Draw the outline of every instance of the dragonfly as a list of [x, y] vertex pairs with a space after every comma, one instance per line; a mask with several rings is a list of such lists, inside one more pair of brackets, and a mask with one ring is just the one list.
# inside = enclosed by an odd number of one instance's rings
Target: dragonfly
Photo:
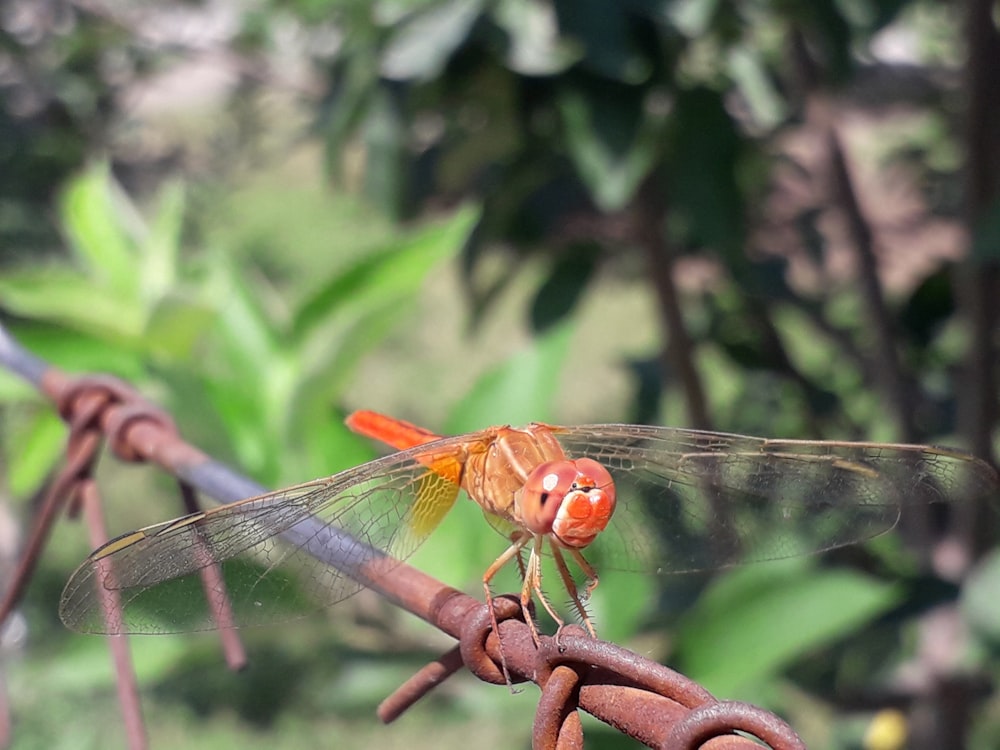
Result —
[[[575, 616], [596, 637], [587, 602], [599, 581], [598, 568], [663, 574], [702, 571], [820, 552], [868, 540], [892, 529], [913, 510], [935, 503], [953, 504], [996, 493], [1000, 480], [989, 464], [955, 449], [918, 445], [774, 439], [667, 427], [619, 424], [560, 426], [535, 423], [523, 428], [496, 426], [460, 436], [442, 437], [410, 423], [370, 411], [358, 411], [347, 418], [349, 428], [399, 451], [334, 475], [126, 533], [95, 550], [72, 575], [61, 597], [60, 616], [70, 629], [98, 634], [184, 632], [218, 627], [200, 592], [199, 573], [208, 566], [221, 567], [235, 627], [286, 621], [297, 605], [314, 610], [340, 602], [364, 587], [351, 571], [372, 561], [404, 561], [431, 535], [464, 492], [506, 541], [482, 577], [484, 596], [492, 614], [492, 579], [514, 561], [523, 583], [520, 595], [523, 611], [536, 599], [561, 628], [564, 621], [542, 586], [543, 561], [555, 571]], [[117, 591], [120, 604], [110, 611], [101, 589]], [[540, 638], [533, 618], [525, 614], [536, 644]], [[392, 576], [392, 564], [379, 569]]]

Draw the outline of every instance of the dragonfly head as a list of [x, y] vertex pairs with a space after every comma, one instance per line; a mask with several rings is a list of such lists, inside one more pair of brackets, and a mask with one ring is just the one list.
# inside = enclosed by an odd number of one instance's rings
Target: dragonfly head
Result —
[[529, 531], [536, 534], [552, 534], [557, 542], [566, 547], [581, 549], [590, 544], [607, 525], [613, 513], [616, 501], [614, 484], [611, 475], [603, 466], [593, 459], [582, 458], [575, 460], [563, 460], [547, 462], [539, 465], [529, 474], [520, 497], [521, 518]]

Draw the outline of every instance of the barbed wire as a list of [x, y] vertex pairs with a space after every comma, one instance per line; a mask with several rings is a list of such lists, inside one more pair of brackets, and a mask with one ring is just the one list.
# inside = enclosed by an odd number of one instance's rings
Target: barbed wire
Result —
[[[798, 750], [805, 747], [795, 732], [775, 715], [746, 703], [716, 700], [706, 689], [679, 673], [614, 644], [592, 638], [576, 625], [563, 628], [557, 638], [544, 636], [536, 647], [516, 597], [496, 597], [498, 632], [493, 632], [489, 611], [483, 603], [391, 557], [379, 555], [359, 565], [313, 548], [310, 553], [459, 641], [455, 647], [411, 677], [379, 706], [378, 716], [389, 723], [463, 665], [483, 681], [506, 686], [503, 662], [514, 682], [533, 681], [542, 691], [534, 719], [533, 746], [541, 750], [583, 747], [579, 708], [651, 747], [684, 750], [705, 747], [749, 750], [760, 746], [737, 731], [759, 739], [776, 750]], [[84, 514], [94, 547], [107, 540], [100, 509], [100, 494], [91, 473], [102, 441], [122, 461], [152, 463], [177, 478], [185, 510], [195, 511], [194, 490], [225, 504], [263, 493], [266, 489], [182, 440], [169, 417], [120, 380], [104, 375], [69, 376], [28, 352], [0, 325], [0, 364], [33, 385], [52, 402], [70, 428], [63, 468], [51, 482], [32, 529], [20, 565], [0, 609], [0, 622], [13, 609], [27, 584], [55, 518], [65, 508], [71, 515]], [[111, 638], [130, 747], [146, 747], [137, 690], [123, 639]], [[234, 669], [245, 662], [244, 651], [228, 618], [228, 603], [213, 577], [215, 568], [206, 568], [204, 584], [223, 642], [227, 661]], [[112, 592], [104, 590], [105, 607], [118, 608]]]

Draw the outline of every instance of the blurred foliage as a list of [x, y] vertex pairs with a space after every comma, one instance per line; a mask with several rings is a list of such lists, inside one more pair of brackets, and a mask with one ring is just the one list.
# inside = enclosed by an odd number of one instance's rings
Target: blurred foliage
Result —
[[[720, 429], [791, 437], [958, 441], [959, 373], [974, 342], [955, 293], [964, 243], [981, 264], [996, 258], [998, 211], [989, 212], [963, 235], [959, 16], [955, 7], [915, 0], [735, 3], [716, 0], [484, 0], [108, 3], [12, 0], [0, 18], [0, 315], [27, 347], [66, 370], [118, 373], [170, 410], [187, 438], [272, 486], [327, 474], [370, 458], [374, 449], [341, 426], [350, 408], [377, 408], [449, 433], [533, 420], [687, 422], [690, 393], [664, 342], [690, 336], [686, 357], [703, 385], [711, 422]], [[886, 705], [917, 706], [925, 696], [902, 676], [909, 671], [983, 688], [970, 703], [968, 747], [1000, 745], [999, 649], [993, 600], [1000, 568], [987, 556], [962, 586], [936, 581], [889, 546], [702, 578], [604, 574], [592, 604], [602, 634], [681, 667], [714, 690], [780, 711], [816, 746], [858, 748]], [[466, 745], [472, 725], [485, 746], [526, 745], [534, 694], [514, 697], [463, 681], [444, 688], [400, 728], [377, 729], [358, 721], [416, 664], [444, 643], [362, 595], [321, 621], [250, 637], [255, 674], [223, 676], [218, 654], [198, 639], [143, 639], [136, 648], [156, 744], [215, 747], [317, 743], [401, 745], [432, 724], [435, 746]], [[104, 747], [120, 743], [101, 642], [63, 634], [53, 617], [60, 584], [85, 550], [72, 529], [59, 529], [26, 606], [33, 639], [13, 673], [17, 747]], [[64, 433], [46, 405], [10, 376], [2, 377], [4, 472], [13, 496], [30, 496], [57, 461]], [[900, 383], [887, 393], [885, 363], [856, 245], [827, 167], [831, 127], [846, 145], [857, 194], [875, 244]], [[499, 540], [469, 503], [459, 504], [414, 564], [472, 591]], [[165, 497], [158, 480], [133, 469], [106, 472], [115, 531], [159, 521], [172, 511], [126, 499]], [[967, 637], [947, 641], [950, 663], [928, 665], [929, 613], [955, 605]], [[662, 272], [675, 280], [685, 330], [663, 322]], [[613, 734], [587, 730], [596, 746], [617, 746]]]

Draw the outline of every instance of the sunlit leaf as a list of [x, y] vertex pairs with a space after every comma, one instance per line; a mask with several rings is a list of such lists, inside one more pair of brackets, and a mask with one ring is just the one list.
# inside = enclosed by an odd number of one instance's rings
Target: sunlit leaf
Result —
[[768, 678], [814, 649], [842, 638], [898, 603], [904, 593], [897, 587], [848, 570], [817, 570], [809, 558], [798, 558], [780, 562], [751, 565], [735, 570], [715, 583], [683, 619], [676, 646], [680, 666], [686, 674], [720, 696], [732, 693], [742, 686]]
[[96, 287], [92, 280], [66, 267], [31, 267], [7, 273], [0, 277], [0, 304], [9, 311], [25, 317], [59, 324], [67, 328], [123, 344], [136, 345], [141, 334], [145, 316], [143, 309], [134, 298], [111, 294]]
[[139, 276], [135, 246], [129, 224], [134, 233], [137, 215], [125, 196], [114, 187], [107, 165], [95, 165], [71, 182], [62, 196], [61, 208], [63, 229], [68, 235], [73, 247], [86, 264], [89, 276], [103, 284], [116, 295], [137, 299]]
[[263, 479], [274, 476], [280, 453], [270, 441], [280, 441], [285, 410], [288, 404], [293, 384], [288, 352], [281, 340], [280, 324], [263, 308], [262, 291], [252, 287], [228, 258], [216, 255], [209, 286], [211, 298], [218, 302], [213, 333], [213, 343], [202, 366], [205, 371], [205, 386], [215, 410], [227, 428], [227, 433], [242, 464]]
[[666, 9], [670, 19], [680, 32], [690, 37], [696, 38], [709, 33], [712, 16], [718, 11], [719, 0], [679, 0], [668, 5]]
[[18, 425], [19, 431], [10, 441], [11, 450], [7, 457], [7, 483], [12, 493], [17, 496], [23, 496], [39, 488], [58, 462], [66, 448], [67, 428], [58, 415], [49, 411], [39, 410], [26, 425]]
[[760, 127], [775, 127], [786, 115], [786, 107], [761, 57], [759, 50], [743, 46], [733, 48], [729, 58], [729, 68], [736, 83], [752, 111], [756, 124]]
[[478, 210], [468, 205], [444, 222], [430, 224], [379, 249], [373, 251], [349, 268], [339, 271], [306, 300], [293, 317], [292, 335], [298, 339], [315, 334], [318, 328], [346, 310], [352, 314], [394, 303], [416, 291], [422, 284], [425, 277], [438, 263], [458, 253], [479, 216]]
[[962, 611], [967, 621], [975, 632], [994, 646], [1000, 643], [1000, 598], [997, 594], [1000, 589], [1000, 552], [994, 551], [978, 563], [963, 589], [962, 596]]
[[207, 288], [208, 295], [216, 303], [219, 314], [217, 320], [223, 334], [219, 342], [224, 348], [217, 351], [225, 362], [246, 377], [253, 378], [259, 374], [261, 365], [273, 360], [281, 346], [279, 325], [263, 306], [263, 290], [255, 289], [245, 278], [238, 265], [226, 256], [218, 253], [213, 259], [212, 275]]
[[116, 339], [80, 333], [71, 328], [35, 322], [20, 322], [16, 329], [17, 341], [29, 351], [46, 361], [56, 363], [66, 370], [83, 372], [90, 371], [110, 373], [139, 384], [146, 376], [145, 349], [137, 346], [124, 347]]
[[554, 11], [550, 5], [524, 0], [500, 0], [493, 12], [496, 22], [508, 32], [507, 63], [511, 70], [524, 75], [552, 75], [562, 72], [580, 57], [580, 45], [560, 35]]
[[296, 423], [297, 428], [301, 430], [302, 437], [299, 441], [291, 464], [282, 466], [281, 484], [299, 483], [305, 479], [330, 474], [359, 465], [375, 457], [374, 450], [344, 426], [342, 415], [329, 408], [314, 410], [310, 413], [302, 413]]
[[563, 366], [568, 354], [574, 325], [568, 322], [534, 339], [529, 347], [515, 354], [499, 367], [480, 378], [472, 389], [456, 406], [448, 422], [449, 432], [456, 434], [471, 431], [495, 424], [523, 425], [535, 421], [544, 421], [553, 419], [553, 403], [557, 394]]
[[176, 180], [168, 183], [160, 193], [156, 213], [149, 227], [149, 234], [143, 245], [142, 279], [144, 296], [148, 299], [155, 299], [169, 291], [177, 282], [177, 265], [185, 219], [186, 199], [184, 184]]
[[418, 79], [426, 80], [438, 74], [454, 51], [465, 42], [472, 26], [481, 13], [483, 0], [450, 0], [433, 5], [427, 10], [415, 14], [394, 29], [391, 40], [384, 50], [380, 68], [381, 72], [386, 78], [403, 80]]
[[158, 356], [181, 360], [193, 355], [197, 341], [204, 340], [217, 312], [206, 304], [201, 304], [178, 295], [166, 294], [154, 307], [144, 335], [144, 339], [150, 351]]
[[[394, 302], [386, 301], [378, 306], [368, 306], [358, 310], [351, 320], [340, 321], [342, 325], [328, 325], [321, 336], [322, 345], [315, 356], [310, 356], [310, 352], [303, 350], [301, 364], [304, 389], [297, 396], [297, 408], [311, 412], [319, 403], [328, 403], [338, 395], [356, 372], [359, 361], [392, 331], [413, 308], [413, 300], [404, 300]], [[315, 351], [318, 347], [309, 347]]]
[[649, 617], [655, 609], [656, 595], [656, 586], [651, 576], [610, 569], [606, 570], [598, 566], [597, 571], [600, 577], [600, 583], [593, 593], [589, 607], [599, 637], [612, 642], [625, 643], [629, 637], [633, 636], [644, 619]]

